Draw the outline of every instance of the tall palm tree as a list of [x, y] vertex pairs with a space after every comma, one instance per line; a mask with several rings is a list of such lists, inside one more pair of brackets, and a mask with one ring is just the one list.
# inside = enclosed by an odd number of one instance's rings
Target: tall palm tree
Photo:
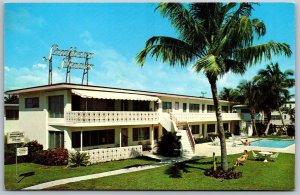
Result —
[[241, 95], [239, 90], [234, 88], [230, 88], [222, 87], [224, 88], [220, 91], [219, 96], [220, 99], [229, 101], [230, 107], [231, 109], [232, 105], [237, 104], [240, 102], [241, 102]]
[[265, 112], [267, 115], [267, 120], [268, 120], [266, 129], [264, 133], [267, 135], [269, 130], [269, 127], [271, 123], [271, 112], [274, 110], [278, 110], [281, 112], [280, 108], [281, 108], [286, 101], [290, 96], [289, 91], [288, 89], [294, 86], [295, 84], [295, 79], [290, 77], [294, 75], [294, 72], [291, 70], [287, 70], [283, 72], [280, 69], [278, 63], [272, 64], [274, 63], [270, 63], [266, 68], [259, 71], [258, 75], [254, 78], [258, 84], [263, 89], [264, 93], [263, 97], [264, 107]]
[[251, 124], [253, 129], [257, 136], [259, 134], [256, 127], [255, 116], [256, 109], [258, 106], [257, 101], [259, 98], [261, 94], [260, 95], [260, 91], [258, 87], [254, 81], [248, 81], [244, 80], [243, 82], [242, 80], [238, 86], [238, 88], [240, 91], [242, 102], [243, 104], [247, 105], [247, 107], [249, 111], [251, 119]]
[[142, 66], [144, 65], [147, 55], [149, 55], [157, 60], [161, 58], [162, 62], [167, 62], [171, 66], [177, 65], [184, 67], [192, 63], [195, 71], [204, 73], [210, 83], [215, 109], [217, 121], [217, 127], [221, 144], [221, 166], [224, 171], [228, 169], [226, 145], [221, 112], [217, 91], [217, 79], [230, 71], [234, 73], [244, 73], [249, 66], [261, 61], [264, 58], [271, 59], [272, 54], [284, 54], [290, 57], [291, 53], [289, 45], [282, 43], [276, 43], [272, 41], [254, 46], [253, 43], [254, 38], [259, 38], [266, 34], [266, 28], [263, 22], [258, 19], [250, 19], [251, 13], [253, 9], [253, 4], [249, 3], [194, 3], [190, 4], [168, 3], [160, 3], [157, 7], [163, 17], [167, 17], [179, 35], [178, 38], [163, 36], [154, 36], [146, 41], [145, 47], [137, 56], [137, 62]]

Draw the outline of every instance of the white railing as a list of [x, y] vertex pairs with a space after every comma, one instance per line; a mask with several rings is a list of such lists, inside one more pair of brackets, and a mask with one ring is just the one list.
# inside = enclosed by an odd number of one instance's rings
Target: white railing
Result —
[[[215, 113], [172, 113], [173, 116], [180, 122], [193, 122], [204, 121], [202, 122], [209, 121], [216, 121], [216, 117]], [[222, 113], [222, 119], [223, 121], [228, 120], [241, 120], [241, 117], [239, 113]]]
[[158, 123], [159, 119], [159, 113], [157, 112], [141, 112], [135, 111], [137, 112], [125, 111], [73, 111], [69, 112], [66, 112], [66, 120], [67, 122], [76, 123], [105, 123], [103, 124], [112, 123], [116, 124], [125, 123]]
[[124, 147], [112, 148], [100, 149], [96, 149], [84, 151], [82, 151], [82, 153], [86, 153], [90, 156], [89, 160], [91, 164], [95, 164], [97, 163], [124, 159], [135, 158], [142, 155], [142, 145], [137, 145], [139, 146], [132, 146]]

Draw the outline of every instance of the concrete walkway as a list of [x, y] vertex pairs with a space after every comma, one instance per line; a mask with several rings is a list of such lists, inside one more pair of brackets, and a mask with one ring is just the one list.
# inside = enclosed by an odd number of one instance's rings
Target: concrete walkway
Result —
[[156, 163], [158, 164], [146, 165], [136, 167], [126, 168], [112, 171], [99, 173], [95, 174], [82, 176], [69, 178], [56, 180], [32, 186], [25, 188], [21, 189], [24, 190], [41, 190], [47, 188], [53, 187], [59, 185], [67, 184], [68, 183], [77, 182], [85, 180], [94, 179], [110, 176], [117, 175], [125, 173], [137, 172], [138, 171], [151, 169], [156, 168], [166, 165], [170, 163]]

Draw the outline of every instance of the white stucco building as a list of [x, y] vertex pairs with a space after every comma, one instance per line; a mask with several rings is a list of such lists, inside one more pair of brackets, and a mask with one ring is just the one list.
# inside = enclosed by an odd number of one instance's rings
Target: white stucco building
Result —
[[[152, 148], [162, 135], [164, 131], [175, 131], [184, 140], [189, 143], [184, 146], [185, 151], [193, 153], [194, 147], [194, 138], [207, 137], [209, 133], [217, 133], [216, 118], [214, 110], [213, 99], [207, 98], [154, 92], [95, 86], [90, 86], [60, 83], [60, 84], [40, 86], [15, 90], [7, 91], [6, 94], [19, 95], [19, 130], [25, 132], [26, 140], [36, 140], [44, 146], [44, 149], [59, 147], [63, 147], [69, 150], [74, 150], [87, 151], [102, 148], [113, 148], [143, 145]], [[220, 100], [222, 111], [223, 122], [225, 131], [235, 132], [235, 128], [239, 128], [241, 121], [240, 113], [231, 113], [230, 102]]]

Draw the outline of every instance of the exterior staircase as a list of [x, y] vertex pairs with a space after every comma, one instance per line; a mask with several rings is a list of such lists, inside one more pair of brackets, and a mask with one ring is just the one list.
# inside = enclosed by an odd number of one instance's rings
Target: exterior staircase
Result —
[[180, 137], [181, 147], [181, 156], [183, 157], [190, 158], [194, 156], [195, 156], [195, 142], [189, 125], [188, 122], [178, 122], [176, 118], [171, 114], [173, 113], [164, 113], [164, 115], [162, 115], [160, 123], [168, 132], [176, 132], [176, 136]]
[[192, 135], [192, 133], [188, 123], [186, 122], [184, 123], [177, 123], [177, 127], [178, 129], [176, 135], [181, 137], [180, 141], [181, 143], [182, 157], [185, 157], [190, 158], [194, 156], [195, 156], [195, 143], [194, 139]]

